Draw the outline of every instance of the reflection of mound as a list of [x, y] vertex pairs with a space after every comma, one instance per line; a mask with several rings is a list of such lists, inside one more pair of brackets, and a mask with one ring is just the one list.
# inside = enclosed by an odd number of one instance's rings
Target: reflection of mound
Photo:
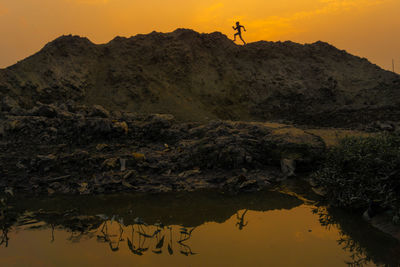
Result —
[[[62, 214], [67, 210], [79, 209], [78, 211], [70, 214], [75, 217], [81, 215], [92, 215], [103, 214], [110, 218], [114, 215], [124, 218], [124, 225], [134, 224], [135, 217], [141, 217], [147, 224], [153, 224], [157, 222], [161, 222], [167, 225], [183, 225], [188, 227], [197, 226], [210, 221], [221, 223], [228, 219], [239, 210], [244, 209], [259, 211], [266, 211], [280, 209], [291, 209], [302, 204], [302, 201], [292, 196], [276, 192], [263, 192], [233, 196], [227, 196], [215, 193], [202, 193], [197, 193], [168, 194], [160, 195], [129, 195], [89, 197], [67, 197], [58, 199], [19, 201], [18, 205], [18, 209], [31, 211], [43, 210], [41, 218], [37, 218], [48, 222], [55, 219], [61, 226], [63, 222], [59, 220], [61, 216], [54, 216], [58, 218], [53, 218], [43, 215], [47, 212], [54, 214]], [[68, 216], [63, 216], [66, 222], [68, 221]]]

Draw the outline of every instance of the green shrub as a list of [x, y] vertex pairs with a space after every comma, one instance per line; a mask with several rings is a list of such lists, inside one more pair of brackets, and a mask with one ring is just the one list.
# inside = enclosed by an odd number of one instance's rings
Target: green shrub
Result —
[[322, 187], [326, 193], [326, 196], [333, 205], [358, 209], [359, 208], [367, 208], [371, 202], [378, 203], [381, 208], [392, 210], [394, 221], [398, 221], [400, 210], [400, 136], [397, 134], [380, 134], [380, 135], [369, 137], [347, 137], [341, 140], [337, 146], [329, 150], [325, 156], [320, 170], [313, 174], [312, 177], [317, 186]]

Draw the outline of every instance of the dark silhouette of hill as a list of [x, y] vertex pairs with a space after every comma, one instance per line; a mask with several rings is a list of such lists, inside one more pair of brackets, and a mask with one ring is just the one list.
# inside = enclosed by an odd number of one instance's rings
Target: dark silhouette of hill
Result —
[[400, 115], [400, 76], [382, 69], [365, 59], [354, 56], [323, 42], [303, 45], [291, 42], [256, 42], [240, 47], [221, 33], [202, 34], [186, 29], [179, 29], [171, 33], [153, 33], [126, 38], [118, 37], [106, 44], [98, 45], [78, 36], [63, 36], [49, 43], [38, 53], [8, 68], [0, 70], [0, 91], [3, 101], [3, 111], [10, 111], [15, 100], [22, 108], [32, 108], [38, 100], [43, 103], [61, 103], [72, 100], [80, 104], [89, 105], [99, 104], [111, 110], [121, 110], [142, 113], [169, 113], [182, 120], [206, 121], [211, 119], [254, 120], [288, 120], [297, 123], [330, 126], [344, 126], [356, 123], [364, 124], [378, 120], [396, 120]]

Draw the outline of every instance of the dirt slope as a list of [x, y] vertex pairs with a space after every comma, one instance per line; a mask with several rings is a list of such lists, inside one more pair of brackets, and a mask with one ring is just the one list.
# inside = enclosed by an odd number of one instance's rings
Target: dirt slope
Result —
[[99, 104], [110, 110], [121, 110], [139, 113], [169, 113], [182, 120], [206, 121], [212, 119], [224, 119], [253, 121], [262, 120], [284, 120], [302, 124], [329, 126], [346, 126], [358, 123], [365, 124], [375, 120], [393, 121], [400, 117], [400, 76], [384, 70], [364, 59], [353, 56], [326, 43], [320, 42], [303, 45], [290, 42], [257, 42], [239, 47], [221, 33], [201, 34], [191, 30], [179, 29], [171, 33], [154, 33], [126, 38], [118, 37], [104, 45], [93, 44], [88, 39], [75, 36], [63, 36], [48, 44], [36, 54], [6, 69], [0, 70], [0, 93], [2, 97], [2, 110], [10, 112], [17, 104], [24, 108], [31, 108], [38, 101], [45, 103], [61, 103], [73, 100], [79, 104], [90, 105]]

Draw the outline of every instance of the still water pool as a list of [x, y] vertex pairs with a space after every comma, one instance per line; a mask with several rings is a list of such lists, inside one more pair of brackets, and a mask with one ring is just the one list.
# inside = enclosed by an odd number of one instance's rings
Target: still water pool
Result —
[[400, 243], [371, 227], [358, 216], [331, 209], [313, 202], [285, 193], [274, 191], [234, 196], [227, 196], [216, 193], [189, 193], [183, 194], [62, 197], [42, 199], [21, 199], [10, 202], [1, 219], [0, 224], [1, 229], [0, 266], [265, 266], [400, 266]]

